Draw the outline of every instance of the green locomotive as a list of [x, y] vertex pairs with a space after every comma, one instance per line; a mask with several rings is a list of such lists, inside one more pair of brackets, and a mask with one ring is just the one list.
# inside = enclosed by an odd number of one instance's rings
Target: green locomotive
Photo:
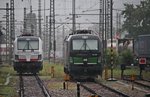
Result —
[[90, 78], [94, 79], [95, 78], [99, 75], [102, 75], [102, 70], [101, 58], [101, 54], [102, 46], [100, 38], [96, 35], [92, 34], [92, 31], [90, 30], [77, 30], [76, 32], [68, 36], [65, 40], [65, 61], [64, 72], [70, 76], [74, 79], [85, 79]]

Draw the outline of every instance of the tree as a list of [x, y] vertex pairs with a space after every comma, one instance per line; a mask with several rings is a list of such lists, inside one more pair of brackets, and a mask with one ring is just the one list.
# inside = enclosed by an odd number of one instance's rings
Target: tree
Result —
[[122, 15], [124, 16], [125, 20], [123, 26], [123, 30], [126, 30], [129, 34], [130, 37], [136, 37], [138, 35], [149, 34], [150, 30], [150, 0], [144, 0], [146, 1], [141, 1], [140, 5], [133, 6], [135, 5], [131, 4], [124, 4], [125, 8], [125, 9], [126, 10], [122, 11]]

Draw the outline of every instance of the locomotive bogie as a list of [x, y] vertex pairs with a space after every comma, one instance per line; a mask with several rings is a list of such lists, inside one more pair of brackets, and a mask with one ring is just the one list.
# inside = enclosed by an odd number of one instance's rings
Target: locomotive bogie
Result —
[[18, 62], [14, 62], [14, 70], [18, 72], [19, 73], [37, 73], [41, 70], [43, 69], [43, 65], [42, 62], [24, 62], [22, 63]]
[[70, 67], [66, 68], [65, 68], [67, 72], [64, 72], [70, 75], [71, 76], [76, 79], [81, 78], [79, 79], [90, 78], [96, 78], [97, 76], [102, 74], [102, 69], [101, 65], [95, 66], [85, 66], [81, 65], [79, 66], [71, 65]]

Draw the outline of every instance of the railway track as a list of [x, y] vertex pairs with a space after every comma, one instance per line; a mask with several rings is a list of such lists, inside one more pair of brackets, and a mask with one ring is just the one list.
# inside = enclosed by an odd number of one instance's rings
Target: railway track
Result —
[[51, 84], [52, 87], [52, 84], [57, 84], [57, 88], [51, 87], [53, 88], [49, 87], [49, 92], [52, 93], [52, 97], [97, 97], [95, 96], [100, 97], [129, 97], [129, 96], [118, 91], [116, 91], [112, 89], [107, 88], [105, 85], [101, 85], [97, 83], [93, 82], [78, 82], [76, 81], [66, 82], [66, 87], [64, 90], [62, 87], [58, 87], [58, 83], [61, 84], [63, 83], [60, 81], [57, 82], [57, 80], [53, 81], [52, 80], [52, 79], [48, 81], [48, 84]]
[[141, 86], [145, 88], [150, 89], [150, 81], [148, 80], [135, 80], [133, 81], [128, 79], [124, 79], [125, 81], [132, 82], [137, 85]]
[[39, 77], [38, 75], [26, 75], [20, 74], [19, 77], [20, 81], [19, 88], [19, 96], [22, 97], [51, 97], [51, 96], [48, 91], [48, 90], [44, 85], [42, 81]]
[[147, 88], [150, 89], [150, 82], [149, 82], [142, 80], [138, 80], [133, 82], [139, 85], [145, 87], [143, 88]]
[[51, 96], [48, 91], [48, 89], [44, 86], [43, 82], [39, 77], [38, 75], [35, 75], [35, 77], [37, 81], [43, 92], [45, 96], [46, 97], [51, 97]]
[[105, 85], [100, 83], [90, 82], [85, 82], [87, 83], [82, 83], [79, 85], [88, 91], [92, 94], [97, 96], [100, 97], [112, 97], [110, 96], [115, 97], [131, 97], [129, 96], [128, 95], [116, 90], [109, 87]]
[[[92, 83], [94, 82], [87, 82], [83, 83], [85, 82], [80, 83], [80, 86], [87, 90], [91, 95], [96, 95], [96, 96], [91, 96], [94, 97], [98, 96], [96, 97], [150, 97], [150, 96], [149, 92], [150, 94], [149, 90], [150, 91], [147, 87], [146, 89], [141, 87], [136, 86], [135, 85], [133, 90], [132, 85], [132, 83], [126, 83], [119, 81], [112, 81], [102, 82], [102, 83], [98, 81], [99, 82], [95, 81], [97, 82]], [[148, 81], [147, 83], [149, 84]], [[82, 95], [82, 92], [81, 93]]]
[[113, 88], [114, 89], [124, 93], [130, 96], [131, 97], [148, 97], [145, 95], [149, 95], [149, 92], [150, 90], [142, 87], [140, 86], [134, 85], [136, 84], [130, 81], [129, 83], [129, 81], [125, 81], [119, 80], [121, 81], [117, 80], [119, 81], [107, 83], [106, 85]]
[[[77, 83], [76, 81], [66, 82], [66, 88], [64, 89], [63, 85], [63, 81], [53, 78], [51, 79], [42, 81], [38, 76], [22, 76], [23, 78], [20, 77], [20, 79], [23, 81], [20, 81], [20, 87], [22, 86], [22, 88], [20, 88], [20, 92], [19, 91], [20, 97], [57, 97], [94, 97], [139, 97], [149, 97], [147, 96], [146, 96], [148, 92], [139, 88], [134, 87], [136, 88], [133, 90], [131, 90], [131, 86], [120, 81], [110, 82], [106, 82], [101, 83], [95, 82], [83, 82]], [[43, 86], [45, 85], [49, 87], [48, 89], [47, 89]], [[78, 86], [79, 83], [79, 88]], [[48, 94], [50, 93], [51, 95]], [[44, 89], [41, 89], [42, 88]]]
[[24, 97], [24, 84], [22, 75], [19, 75], [20, 84], [19, 85], [19, 95], [20, 97]]

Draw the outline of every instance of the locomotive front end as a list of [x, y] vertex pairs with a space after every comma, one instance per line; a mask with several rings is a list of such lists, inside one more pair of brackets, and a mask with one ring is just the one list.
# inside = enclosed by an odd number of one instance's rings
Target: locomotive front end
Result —
[[15, 70], [20, 73], [36, 73], [40, 71], [41, 69], [42, 71], [43, 65], [43, 57], [42, 46], [42, 42], [39, 37], [20, 37], [16, 39], [14, 45], [14, 70]]
[[88, 34], [76, 34], [78, 35], [74, 35], [70, 36], [70, 38], [68, 44], [68, 53], [67, 57], [68, 61], [67, 65], [64, 69], [65, 73], [67, 73], [72, 77], [75, 79], [81, 78], [80, 79], [92, 78], [92, 79], [97, 77], [97, 76], [102, 74], [102, 70], [101, 57], [101, 43], [100, 38], [94, 35]]

